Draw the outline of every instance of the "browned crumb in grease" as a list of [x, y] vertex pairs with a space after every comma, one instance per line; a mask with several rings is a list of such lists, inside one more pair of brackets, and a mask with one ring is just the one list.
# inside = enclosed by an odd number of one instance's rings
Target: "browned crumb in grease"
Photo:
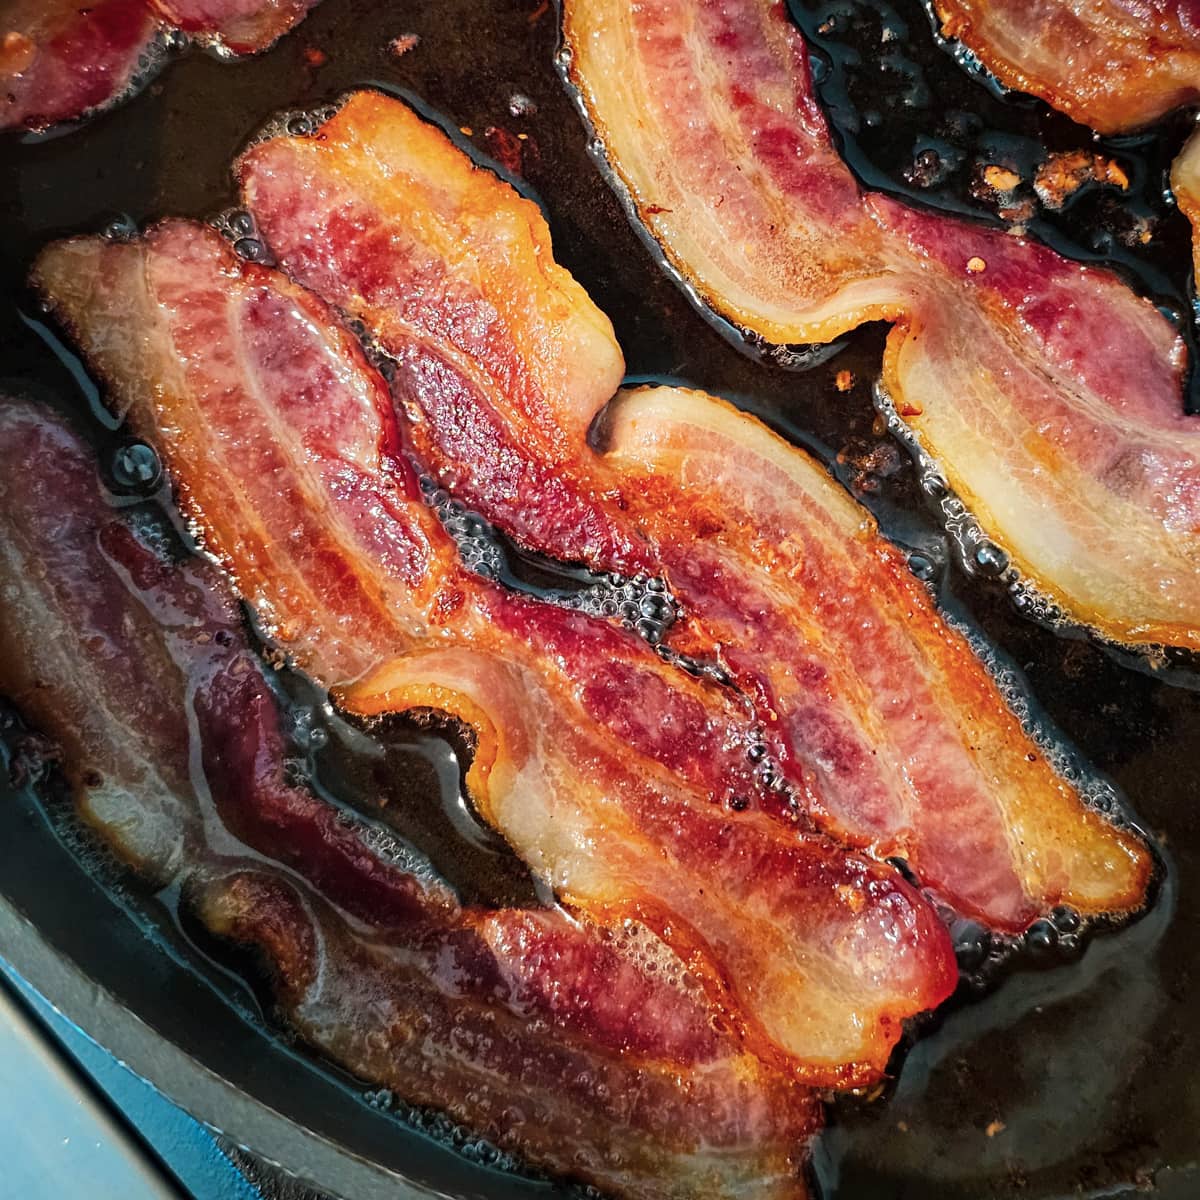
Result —
[[1084, 183], [1093, 182], [1112, 185], [1126, 191], [1129, 185], [1128, 176], [1116, 161], [1094, 151], [1076, 150], [1053, 153], [1038, 167], [1034, 182], [1034, 188], [1043, 205], [1058, 210]]
[[17, 31], [10, 31], [0, 35], [0, 77], [7, 77], [21, 74], [31, 65], [36, 54], [36, 45], [29, 37]]
[[411, 51], [417, 47], [420, 41], [419, 35], [412, 33], [408, 33], [397, 36], [389, 44], [388, 49], [393, 56], [398, 58]]
[[1016, 171], [1004, 166], [993, 164], [986, 164], [983, 169], [983, 178], [988, 185], [998, 191], [1012, 191], [1021, 183], [1021, 177]]
[[977, 199], [995, 208], [998, 216], [1005, 221], [1016, 222], [1028, 220], [1034, 213], [1034, 201], [1020, 172], [1010, 164], [998, 163], [976, 164], [970, 187], [971, 194]]

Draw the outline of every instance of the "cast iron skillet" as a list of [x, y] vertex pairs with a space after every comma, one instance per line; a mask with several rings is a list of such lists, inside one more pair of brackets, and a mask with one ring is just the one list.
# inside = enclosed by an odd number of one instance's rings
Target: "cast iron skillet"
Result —
[[[896, 535], [941, 565], [950, 558], [907, 462], [874, 427], [869, 388], [878, 368], [882, 331], [870, 327], [849, 338], [838, 355], [802, 374], [751, 360], [694, 310], [651, 260], [588, 156], [584, 131], [554, 72], [555, 12], [534, 0], [327, 0], [269, 55], [230, 66], [195, 52], [172, 64], [135, 100], [67, 135], [0, 142], [0, 266], [6, 298], [0, 306], [0, 386], [88, 415], [93, 397], [75, 362], [56, 347], [22, 281], [33, 254], [52, 235], [98, 229], [118, 215], [140, 223], [168, 213], [208, 217], [232, 202], [228, 163], [247, 138], [277, 110], [307, 106], [366, 83], [401, 91], [447, 121], [467, 145], [515, 164], [550, 218], [557, 255], [611, 317], [635, 378], [677, 378], [737, 400], [791, 437], [825, 454]], [[1146, 827], [1158, 836], [1167, 870], [1153, 910], [1124, 930], [1096, 937], [1078, 963], [1025, 964], [982, 999], [963, 992], [922, 1030], [886, 1100], [837, 1100], [813, 1166], [826, 1200], [909, 1200], [1200, 1195], [1200, 1020], [1192, 983], [1199, 962], [1200, 830], [1195, 807], [1200, 674], [1187, 665], [1155, 673], [1080, 636], [1042, 629], [1017, 616], [1000, 586], [945, 565], [945, 601], [985, 631], [1001, 656], [1023, 671], [1050, 720], [1124, 790]], [[0, 951], [69, 1017], [197, 1116], [302, 1178], [350, 1200], [376, 1196], [545, 1197], [579, 1191], [498, 1170], [484, 1148], [413, 1129], [405, 1114], [291, 1043], [248, 987], [162, 898], [147, 897], [80, 842], [62, 800], [10, 786], [0, 800]], [[1029, 99], [997, 96], [936, 46], [918, 3], [865, 2], [795, 8], [817, 45], [822, 92], [849, 162], [869, 184], [988, 216], [988, 197], [971, 195], [972, 163], [1090, 144], [1090, 134]], [[1034, 226], [1070, 254], [1106, 257], [1188, 323], [1187, 228], [1164, 194], [1166, 165], [1185, 132], [1182, 118], [1145, 137], [1109, 141], [1134, 179], [1129, 196], [1084, 191], [1063, 215]], [[410, 805], [440, 803], [428, 754], [409, 737]], [[498, 862], [479, 889], [521, 887], [512, 865]], [[1151, 245], [1131, 250], [1121, 238], [1141, 219], [1155, 222]], [[912, 166], [932, 146], [948, 169], [942, 179]], [[398, 60], [386, 50], [392, 38], [415, 32], [421, 43]], [[10, 747], [23, 736], [10, 713], [3, 715]], [[843, 368], [857, 381], [847, 394], [832, 385]], [[459, 874], [471, 876], [478, 861], [464, 847]], [[443, 856], [455, 859], [455, 846], [434, 828]]]

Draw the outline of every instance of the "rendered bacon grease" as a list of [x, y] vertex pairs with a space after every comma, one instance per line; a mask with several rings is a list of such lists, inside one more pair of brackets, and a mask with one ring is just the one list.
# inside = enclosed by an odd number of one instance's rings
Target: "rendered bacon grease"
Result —
[[898, 856], [946, 903], [1001, 930], [1018, 931], [1060, 903], [1091, 913], [1128, 911], [1141, 904], [1151, 862], [1139, 842], [1087, 808], [1021, 726], [965, 638], [948, 626], [899, 554], [819, 464], [727, 404], [698, 392], [660, 388], [622, 393], [600, 419], [606, 453], [591, 450], [586, 433], [624, 371], [608, 321], [552, 256], [548, 230], [538, 209], [489, 172], [475, 167], [442, 133], [395, 99], [359, 92], [312, 137], [280, 136], [253, 146], [238, 165], [244, 196], [282, 268], [366, 325], [388, 362], [391, 396], [422, 461], [456, 494], [518, 540], [555, 558], [664, 577], [686, 613], [666, 632], [664, 651], [719, 664], [755, 706], [763, 746], [779, 745], [766, 769], [789, 780], [808, 816], [829, 833], [882, 859]]
[[[419, 1104], [433, 1105], [493, 1141], [552, 1171], [577, 1175], [631, 1198], [673, 1195], [681, 1183], [697, 1196], [801, 1197], [800, 1162], [806, 1138], [819, 1125], [819, 1106], [785, 1072], [754, 1057], [721, 1012], [710, 1009], [671, 951], [645, 927], [629, 924], [604, 931], [559, 911], [464, 908], [437, 879], [378, 852], [379, 840], [294, 777], [275, 699], [217, 571], [200, 558], [177, 562], [102, 499], [91, 452], [59, 418], [13, 401], [0, 404], [0, 542], [6, 603], [0, 617], [0, 686], [62, 747], [64, 767], [86, 818], [124, 855], [163, 883], [173, 879], [213, 932], [259, 947], [274, 968], [279, 1002], [303, 1036], [359, 1074]], [[187, 767], [194, 740], [206, 790], [195, 789]]]
[[[1055, 108], [1103, 133], [1123, 133], [1138, 129], [1178, 107], [1200, 101], [1200, 6], [1193, 0], [1156, 0], [1138, 9], [1115, 3], [1085, 4], [1062, 0], [1047, 0], [1035, 5], [980, 3], [975, 0], [937, 0], [944, 35], [961, 40], [989, 70], [1009, 86], [1038, 96]], [[1196, 278], [1200, 278], [1200, 145], [1194, 134], [1172, 169], [1171, 186], [1194, 228], [1193, 252]]]
[[37, 130], [92, 114], [118, 101], [146, 80], [162, 62], [169, 39], [188, 38], [232, 56], [261, 52], [301, 21], [318, 0], [96, 0], [85, 5], [77, 0], [0, 0], [0, 129]]
[[1074, 264], [1033, 242], [862, 192], [836, 152], [816, 102], [804, 42], [777, 0], [732, 0], [728, 3], [602, 0], [564, 5], [565, 69], [632, 212], [696, 296], [732, 323], [773, 343], [824, 342], [873, 318], [893, 322], [882, 375], [895, 407], [985, 529], [1029, 581], [1072, 618], [1119, 642], [1197, 646], [1200, 635], [1200, 433], [1182, 406], [1183, 343], [1160, 313], [1104, 270]]

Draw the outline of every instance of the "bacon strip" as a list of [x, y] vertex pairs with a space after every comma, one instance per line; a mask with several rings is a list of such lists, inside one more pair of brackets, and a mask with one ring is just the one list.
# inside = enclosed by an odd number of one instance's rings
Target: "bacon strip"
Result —
[[60, 122], [88, 116], [117, 102], [148, 78], [164, 59], [167, 36], [177, 30], [202, 43], [220, 47], [224, 53], [238, 55], [262, 52], [301, 20], [318, 0], [97, 0], [85, 5], [76, 0], [0, 0], [0, 129], [41, 130]]
[[[312, 138], [280, 137], [253, 147], [238, 164], [245, 197], [283, 268], [365, 323], [396, 364], [390, 389], [422, 458], [455, 493], [524, 543], [558, 558], [665, 576], [690, 617], [667, 634], [671, 647], [718, 658], [752, 699], [765, 728], [784, 743], [779, 765], [806, 791], [810, 812], [827, 830], [884, 858], [899, 854], [944, 900], [1003, 929], [1018, 929], [1060, 902], [1092, 912], [1135, 909], [1144, 893], [1150, 862], [1142, 846], [1085, 809], [1021, 728], [965, 640], [947, 627], [900, 557], [817, 463], [732, 408], [700, 393], [660, 388], [623, 395], [601, 420], [602, 456], [590, 451], [585, 435], [623, 365], [604, 318], [571, 279], [550, 263], [549, 234], [537, 208], [488, 172], [472, 167], [444, 136], [397, 101], [359, 92]], [[573, 377], [541, 362], [548, 322], [589, 332], [573, 341]]]
[[[211, 229], [169, 221], [135, 244], [80, 238], [50, 247], [39, 261], [35, 278], [140, 430], [160, 447], [186, 509], [276, 635], [321, 682], [346, 684], [344, 702], [367, 712], [416, 703], [450, 710], [476, 727], [503, 730], [506, 740], [476, 801], [544, 880], [595, 920], [637, 919], [665, 938], [766, 1056], [784, 1057], [795, 1076], [833, 1086], [882, 1072], [905, 1017], [934, 1006], [954, 988], [955, 973], [949, 940], [931, 908], [888, 867], [873, 865], [769, 811], [770, 792], [745, 766], [753, 729], [713, 688], [672, 673], [637, 637], [573, 613], [509, 596], [460, 570], [450, 540], [416, 498], [384, 385], [320, 302], [273, 270], [239, 261]], [[541, 718], [524, 742], [518, 734], [532, 711]], [[139, 322], [139, 339], [119, 336], [132, 319]], [[411, 670], [425, 689], [414, 699]]]
[[1028, 241], [953, 219], [918, 212], [877, 194], [862, 194], [835, 152], [814, 99], [806, 49], [779, 0], [732, 0], [716, 5], [668, 0], [604, 0], [565, 6], [564, 35], [570, 52], [569, 75], [631, 209], [702, 301], [736, 324], [775, 343], [824, 341], [871, 318], [893, 320], [883, 376], [899, 412], [946, 473], [950, 483], [1024, 575], [1076, 620], [1125, 643], [1200, 644], [1200, 478], [1196, 422], [1181, 411], [1182, 341], [1156, 310], [1105, 272], [1070, 263]]
[[144, 0], [100, 0], [85, 9], [75, 0], [1, 0], [0, 5], [0, 129], [42, 129], [59, 122], [91, 113], [120, 98], [134, 86], [141, 56], [149, 52], [161, 30], [159, 18]]
[[1036, 95], [1081, 123], [1113, 134], [1145, 125], [1173, 109], [1200, 99], [1200, 5], [1194, 0], [1036, 0], [934, 0], [944, 36], [961, 40], [1004, 85]]
[[[800, 1200], [803, 1144], [820, 1123], [814, 1097], [748, 1053], [723, 1013], [710, 1010], [676, 958], [647, 928], [631, 923], [609, 931], [574, 922], [564, 912], [462, 909], [442, 885], [377, 856], [348, 821], [303, 785], [285, 781], [286, 752], [274, 700], [213, 570], [203, 561], [169, 562], [100, 499], [90, 452], [60, 420], [21, 404], [0, 403], [4, 595], [21, 598], [2, 612], [0, 683], [63, 748], [66, 769], [98, 829], [165, 883], [161, 845], [170, 842], [169, 862], [213, 932], [261, 946], [276, 970], [282, 1003], [302, 1035], [365, 1078], [391, 1087], [413, 1103], [433, 1105], [531, 1161], [644, 1200], [674, 1195], [682, 1182], [696, 1194]], [[187, 771], [189, 702], [208, 788], [225, 826], [261, 857], [252, 868], [193, 791]], [[263, 856], [292, 868], [289, 878], [263, 864]]]
[[[15, 401], [0, 400], [0, 450], [6, 468], [0, 474], [0, 562], [5, 596], [0, 615], [0, 672], [4, 691], [37, 726], [54, 734], [64, 754], [64, 768], [86, 820], [103, 831], [120, 855], [160, 882], [168, 882], [178, 870], [194, 818], [188, 804], [188, 734], [179, 702], [184, 680], [168, 645], [171, 640], [187, 641], [208, 632], [213, 605], [192, 574], [181, 568], [174, 593], [140, 605], [111, 603], [137, 550], [126, 526], [105, 520], [94, 463], [87, 448], [64, 426]], [[127, 652], [141, 668], [135, 673], [124, 662]], [[82, 636], [88, 652], [78, 651]]]
[[[457, 934], [417, 941], [364, 940], [319, 904], [282, 879], [248, 871], [221, 878], [202, 898], [204, 917], [220, 934], [261, 948], [278, 974], [282, 1008], [302, 1035], [365, 1077], [377, 1080], [410, 1101], [439, 1107], [495, 1143], [553, 1171], [590, 1181], [628, 1200], [662, 1200], [686, 1192], [722, 1200], [802, 1200], [808, 1193], [801, 1175], [803, 1142], [821, 1123], [812, 1093], [798, 1089], [737, 1049], [737, 1039], [702, 1029], [677, 1059], [661, 1053], [657, 1045], [693, 1017], [686, 994], [619, 955], [620, 942], [588, 942], [587, 930], [563, 926], [548, 914], [493, 914]], [[619, 1020], [618, 1053], [569, 1037], [573, 1018], [598, 1024], [612, 1016]], [[656, 1040], [649, 1056], [626, 1033], [630, 1020]]]
[[150, 5], [168, 25], [206, 44], [219, 46], [223, 52], [236, 55], [254, 54], [265, 50], [301, 21], [320, 0], [149, 0]]

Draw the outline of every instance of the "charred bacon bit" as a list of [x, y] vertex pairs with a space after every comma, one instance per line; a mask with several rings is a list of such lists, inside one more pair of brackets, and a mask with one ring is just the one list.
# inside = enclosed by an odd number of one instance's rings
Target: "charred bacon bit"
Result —
[[0, 0], [0, 129], [41, 130], [60, 122], [86, 117], [120, 100], [162, 62], [167, 37], [174, 29], [231, 54], [251, 54], [265, 49], [305, 17], [318, 0], [97, 0], [85, 5], [76, 0]]
[[[215, 881], [201, 899], [205, 919], [218, 933], [259, 948], [275, 973], [285, 1015], [305, 1038], [365, 1078], [379, 1081], [413, 1104], [437, 1107], [505, 1149], [559, 1174], [585, 1179], [630, 1200], [659, 1200], [685, 1193], [722, 1200], [804, 1200], [803, 1145], [821, 1123], [816, 1099], [739, 1049], [737, 1037], [705, 1023], [689, 992], [638, 952], [636, 936], [627, 959], [589, 928], [566, 925], [554, 914], [502, 912], [478, 917], [455, 932], [418, 940], [365, 939], [313, 897], [302, 895], [294, 884], [261, 872], [243, 871]], [[616, 1030], [598, 1031], [611, 1012], [621, 1014]], [[618, 1052], [602, 1051], [614, 1031]]]
[[1096, 151], [1077, 150], [1053, 152], [1038, 166], [1033, 184], [1035, 192], [1043, 205], [1052, 209], [1061, 209], [1070, 197], [1084, 184], [1094, 182], [1127, 190], [1129, 186], [1128, 175], [1115, 160]]
[[1143, 126], [1171, 110], [1200, 98], [1200, 10], [1194, 0], [1152, 0], [1131, 6], [1118, 0], [1034, 0], [1030, 3], [1014, 3], [1009, 0], [933, 0], [945, 36], [961, 41], [1008, 87], [1036, 95], [1075, 120], [1104, 132], [1119, 132]]
[[1200, 646], [1200, 436], [1182, 408], [1183, 343], [1165, 319], [1108, 273], [1072, 263], [1031, 242], [946, 217], [918, 212], [878, 194], [861, 194], [834, 149], [813, 95], [805, 47], [781, 0], [733, 0], [721, 6], [670, 0], [601, 0], [564, 6], [570, 77], [631, 207], [678, 271], [716, 311], [772, 342], [823, 341], [872, 317], [894, 320], [884, 375], [897, 408], [988, 532], [1026, 577], [1074, 619], [1119, 642]]
[[[480, 751], [480, 806], [546, 881], [595, 920], [642, 919], [685, 958], [714, 1000], [736, 1012], [761, 1052], [781, 1057], [796, 1077], [832, 1085], [873, 1078], [883, 1070], [904, 1018], [938, 1004], [954, 987], [953, 953], [934, 911], [891, 868], [874, 865], [753, 805], [740, 812], [719, 803], [737, 787], [767, 789], [734, 769], [751, 729], [695, 680], [664, 686], [672, 674], [640, 640], [550, 606], [514, 600], [458, 568], [452, 542], [419, 501], [396, 444], [395, 417], [380, 382], [325, 306], [275, 271], [239, 262], [213, 230], [174, 221], [129, 244], [79, 239], [51, 246], [40, 259], [34, 278], [142, 433], [157, 444], [186, 507], [216, 554], [302, 665], [324, 683], [352, 682], [343, 695], [361, 712], [416, 705], [443, 709], [505, 733], [495, 765]], [[664, 730], [714, 739], [724, 721], [729, 746], [707, 763], [688, 765]], [[133, 307], [148, 320], [136, 345], [114, 336]], [[508, 783], [481, 791], [489, 770]], [[411, 695], [412, 670], [420, 671], [420, 700]], [[371, 681], [351, 682], [378, 663]], [[532, 709], [540, 723], [524, 733]]]
[[[450, 144], [397, 101], [359, 93], [311, 140], [284, 136], [253, 148], [239, 164], [245, 196], [284, 267], [362, 321], [399, 365], [391, 383], [398, 410], [413, 416], [410, 434], [428, 466], [454, 480], [459, 496], [524, 543], [560, 559], [584, 558], [600, 569], [644, 570], [666, 576], [688, 615], [667, 633], [670, 647], [719, 659], [758, 708], [764, 733], [787, 748], [779, 765], [823, 827], [883, 858], [899, 854], [950, 904], [1004, 929], [1019, 929], [1060, 902], [1094, 913], [1139, 907], [1150, 865], [1145, 849], [1086, 810], [1019, 725], [965, 639], [948, 627], [897, 554], [820, 466], [743, 415], [703, 394], [658, 389], [627, 395], [606, 413], [598, 432], [612, 439], [607, 455], [595, 456], [582, 434], [593, 416], [571, 395], [541, 397], [532, 410], [504, 379], [529, 376], [533, 365], [511, 361], [521, 333], [509, 332], [508, 353], [481, 384], [457, 363], [438, 314], [508, 308], [540, 323], [539, 274], [511, 271], [495, 282], [479, 280], [460, 243], [488, 239], [482, 211], [508, 231], [519, 214], [534, 224], [504, 261], [526, 261], [548, 238], [539, 214], [493, 177], [460, 163], [419, 192], [405, 182], [445, 167]], [[411, 250], [402, 256], [373, 241], [373, 229], [395, 227]], [[394, 123], [385, 155], [371, 153], [380, 130]], [[611, 350], [601, 342], [595, 372], [606, 369]], [[374, 270], [386, 271], [388, 291], [374, 287]], [[702, 731], [693, 723], [686, 744], [701, 745]], [[589, 398], [597, 410], [607, 398], [596, 389]], [[419, 313], [403, 298], [420, 293]], [[559, 423], [547, 429], [547, 403]]]
[[[278, 708], [215, 571], [201, 559], [173, 563], [102, 501], [90, 451], [57, 417], [5, 400], [0, 415], [4, 593], [0, 686], [61, 743], [65, 766], [103, 836], [163, 884], [173, 874], [214, 932], [263, 947], [272, 962], [284, 1005], [304, 1036], [367, 1080], [395, 1088], [406, 1100], [438, 1108], [535, 1164], [641, 1200], [662, 1200], [684, 1183], [694, 1195], [800, 1200], [805, 1142], [821, 1121], [815, 1096], [748, 1052], [728, 1012], [711, 1008], [679, 959], [647, 928], [630, 921], [602, 930], [558, 911], [464, 910], [440, 883], [375, 853], [357, 828], [303, 783], [289, 782]], [[189, 779], [188, 693], [207, 791], [235, 843], [206, 815]], [[261, 856], [252, 871], [236, 865], [246, 847]], [[290, 883], [266, 863], [287, 865]]]

